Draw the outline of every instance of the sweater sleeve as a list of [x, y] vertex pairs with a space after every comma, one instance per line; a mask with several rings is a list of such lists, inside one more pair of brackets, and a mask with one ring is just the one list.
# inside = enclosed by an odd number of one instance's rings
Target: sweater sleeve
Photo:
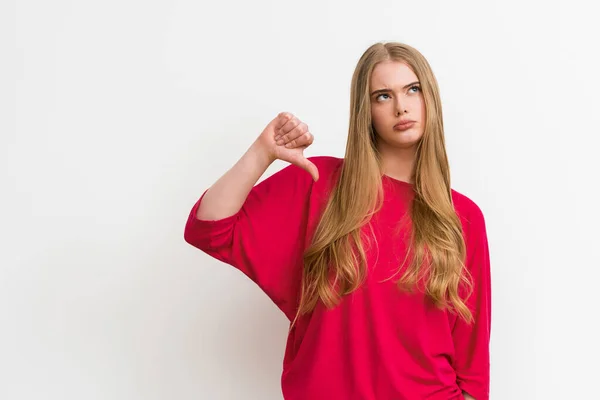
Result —
[[473, 292], [467, 301], [467, 305], [472, 313], [474, 320], [470, 325], [461, 318], [457, 318], [452, 332], [455, 349], [455, 363], [454, 367], [457, 375], [457, 383], [461, 390], [468, 393], [477, 400], [489, 400], [490, 363], [489, 348], [491, 328], [491, 284], [489, 250], [484, 216], [476, 205], [469, 219], [469, 227], [467, 243], [467, 258], [466, 266], [470, 272], [473, 280]]
[[190, 211], [185, 228], [184, 237], [186, 242], [215, 258], [238, 269], [259, 286], [290, 319], [295, 311], [297, 293], [300, 287], [302, 261], [310, 195], [313, 185], [312, 177], [299, 167], [290, 164], [253, 187], [240, 210], [236, 214], [217, 220], [201, 220], [195, 217], [197, 210], [208, 189], [201, 196]]

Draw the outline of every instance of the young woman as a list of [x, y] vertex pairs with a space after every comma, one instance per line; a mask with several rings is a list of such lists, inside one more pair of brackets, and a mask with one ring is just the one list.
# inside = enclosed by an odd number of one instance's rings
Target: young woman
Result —
[[[426, 59], [413, 47], [399, 43], [378, 43], [368, 48], [359, 61], [352, 78], [349, 132], [345, 157], [304, 157], [303, 150], [314, 142], [306, 124], [287, 112], [272, 120], [241, 159], [199, 198], [189, 214], [184, 235], [187, 242], [215, 258], [239, 269], [257, 284], [291, 321], [283, 365], [282, 389], [285, 400], [462, 399], [489, 399], [489, 349], [491, 310], [490, 267], [485, 222], [480, 208], [464, 195], [452, 190], [445, 146], [441, 104], [437, 82]], [[291, 164], [256, 185], [269, 165], [278, 158]]]

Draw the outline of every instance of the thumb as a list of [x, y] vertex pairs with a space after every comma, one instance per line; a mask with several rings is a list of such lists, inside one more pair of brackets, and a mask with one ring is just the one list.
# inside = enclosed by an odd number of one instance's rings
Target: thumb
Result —
[[319, 179], [319, 172], [317, 167], [311, 161], [304, 157], [300, 157], [302, 158], [299, 158], [296, 164], [297, 165], [309, 173], [312, 177], [315, 182]]

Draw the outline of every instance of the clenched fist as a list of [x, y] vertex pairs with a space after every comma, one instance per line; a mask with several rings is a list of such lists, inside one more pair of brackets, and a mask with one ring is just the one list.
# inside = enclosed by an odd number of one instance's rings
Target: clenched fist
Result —
[[319, 179], [319, 172], [315, 165], [304, 156], [303, 151], [314, 142], [314, 137], [309, 131], [307, 125], [292, 114], [286, 112], [282, 112], [269, 123], [260, 135], [257, 141], [272, 160], [279, 159], [298, 166], [309, 172], [315, 181]]

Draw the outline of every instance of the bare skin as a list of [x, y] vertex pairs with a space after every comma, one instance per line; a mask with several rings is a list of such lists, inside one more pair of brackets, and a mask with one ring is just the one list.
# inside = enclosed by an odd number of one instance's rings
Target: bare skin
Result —
[[203, 220], [218, 220], [235, 214], [240, 210], [250, 191], [272, 162], [279, 159], [301, 167], [311, 174], [315, 182], [320, 177], [317, 167], [304, 156], [304, 150], [313, 143], [314, 137], [309, 131], [306, 124], [290, 113], [283, 112], [272, 120], [238, 162], [208, 189], [196, 213], [197, 218]]
[[[371, 98], [371, 113], [374, 127], [378, 135], [378, 147], [382, 155], [385, 174], [400, 180], [410, 181], [416, 153], [416, 145], [423, 135], [425, 110], [423, 98], [416, 75], [406, 64], [393, 61], [379, 63], [372, 73], [370, 86]], [[240, 210], [250, 191], [273, 161], [279, 159], [296, 165], [308, 171], [316, 182], [319, 177], [318, 169], [304, 155], [304, 150], [313, 143], [314, 137], [310, 132], [307, 125], [291, 113], [282, 112], [270, 122], [256, 140], [236, 164], [211, 186], [205, 195], [197, 212], [197, 219], [215, 220], [233, 215]], [[407, 118], [414, 120], [415, 124], [412, 128], [402, 131], [394, 129], [394, 125]]]
[[[383, 62], [374, 69], [371, 79], [371, 113], [374, 127], [378, 135], [378, 147], [382, 155], [385, 174], [399, 180], [410, 182], [416, 154], [416, 146], [424, 131], [425, 106], [419, 85], [408, 85], [419, 80], [406, 64], [395, 62]], [[304, 150], [313, 143], [314, 137], [309, 131], [308, 126], [291, 113], [282, 112], [270, 122], [256, 140], [234, 166], [210, 187], [199, 206], [196, 217], [202, 220], [218, 220], [235, 214], [240, 210], [250, 191], [272, 162], [279, 159], [298, 166], [309, 172], [315, 181], [319, 179], [319, 172], [316, 166], [304, 156]], [[402, 119], [410, 119], [416, 122], [412, 128], [402, 131], [393, 128]], [[477, 400], [470, 395], [463, 391], [464, 400]]]
[[[377, 64], [372, 73], [370, 85], [371, 115], [374, 128], [377, 134], [377, 146], [381, 154], [385, 174], [399, 180], [410, 182], [416, 155], [417, 144], [423, 136], [425, 121], [425, 104], [421, 90], [419, 80], [407, 64], [395, 61], [387, 61]], [[416, 122], [410, 129], [404, 130], [394, 129], [395, 124], [404, 120], [411, 120]]]

